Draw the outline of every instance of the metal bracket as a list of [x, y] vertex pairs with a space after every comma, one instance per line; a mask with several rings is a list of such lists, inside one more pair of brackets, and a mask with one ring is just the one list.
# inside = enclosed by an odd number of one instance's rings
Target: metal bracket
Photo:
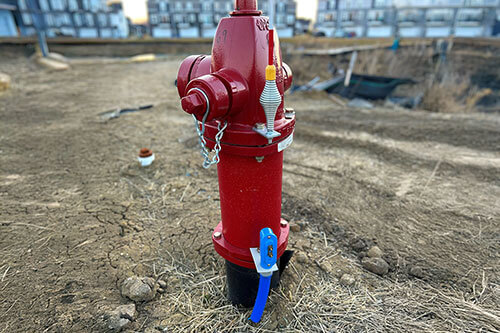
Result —
[[270, 268], [266, 269], [262, 268], [261, 263], [261, 256], [260, 252], [258, 248], [250, 248], [250, 251], [252, 255], [252, 257], [258, 273], [264, 276], [270, 276], [274, 273], [272, 272], [278, 271], [278, 267], [276, 263]]
[[268, 143], [272, 143], [272, 139], [278, 137], [282, 134], [274, 130], [270, 131], [267, 130], [267, 128], [260, 128], [254, 127], [253, 130], [257, 133], [261, 135], [271, 141]]

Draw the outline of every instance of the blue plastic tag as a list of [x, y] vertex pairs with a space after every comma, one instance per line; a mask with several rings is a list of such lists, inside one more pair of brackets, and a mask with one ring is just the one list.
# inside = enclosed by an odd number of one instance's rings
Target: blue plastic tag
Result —
[[260, 253], [261, 259], [260, 264], [262, 268], [267, 269], [271, 268], [277, 261], [277, 236], [273, 232], [271, 228], [265, 228], [260, 231]]

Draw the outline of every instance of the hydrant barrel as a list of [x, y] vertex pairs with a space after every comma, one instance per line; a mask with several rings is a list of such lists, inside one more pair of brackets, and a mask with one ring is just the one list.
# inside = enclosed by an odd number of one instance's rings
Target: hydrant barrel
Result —
[[259, 243], [259, 234], [254, 231], [268, 227], [272, 229], [275, 235], [280, 236], [282, 179], [283, 152], [269, 155], [259, 162], [255, 158], [225, 153], [221, 151], [221, 160], [218, 166], [218, 174], [223, 175], [219, 180], [219, 185], [222, 221], [240, 221], [236, 223], [223, 223], [223, 234], [227, 241], [238, 248], [250, 248]]

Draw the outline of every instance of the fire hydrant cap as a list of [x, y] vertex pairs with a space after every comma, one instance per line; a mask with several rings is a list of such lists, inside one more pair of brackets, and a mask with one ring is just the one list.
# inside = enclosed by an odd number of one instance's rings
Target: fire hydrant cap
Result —
[[245, 11], [252, 10], [257, 10], [257, 1], [255, 0], [236, 0], [235, 4], [236, 10], [247, 10]]
[[150, 149], [146, 148], [142, 148], [139, 153], [139, 157], [144, 158], [149, 157], [153, 155], [153, 153]]
[[188, 95], [181, 99], [181, 104], [184, 111], [190, 114], [199, 115], [203, 115], [206, 111], [207, 107], [205, 98], [200, 93], [196, 91], [191, 91]]
[[257, 2], [257, 0], [236, 0], [235, 3], [235, 10], [229, 14], [233, 16], [246, 15], [255, 15], [259, 16], [263, 13], [258, 9]]

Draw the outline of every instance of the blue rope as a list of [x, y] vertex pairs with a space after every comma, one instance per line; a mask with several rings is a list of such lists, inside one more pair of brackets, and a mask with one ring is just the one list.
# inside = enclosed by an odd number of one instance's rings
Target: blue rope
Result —
[[262, 317], [267, 301], [269, 293], [271, 282], [272, 275], [266, 277], [261, 275], [260, 278], [258, 291], [254, 307], [251, 315], [250, 320], [255, 323], [259, 323]]

